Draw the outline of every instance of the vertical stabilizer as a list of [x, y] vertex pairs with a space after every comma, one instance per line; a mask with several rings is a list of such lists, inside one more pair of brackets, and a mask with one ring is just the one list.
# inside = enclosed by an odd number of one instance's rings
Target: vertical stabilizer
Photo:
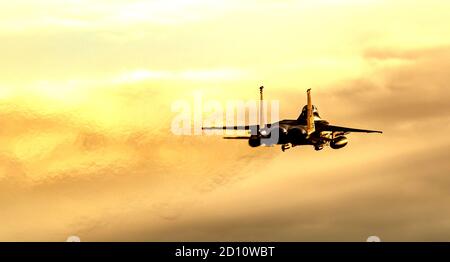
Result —
[[263, 128], [265, 127], [264, 118], [264, 103], [263, 92], [264, 86], [261, 86], [260, 89], [260, 103], [259, 116], [258, 129], [258, 133], [260, 132], [261, 128]]
[[313, 109], [311, 95], [311, 89], [308, 89], [307, 92], [307, 118], [306, 116], [307, 124], [307, 132], [308, 136], [312, 134], [315, 130], [314, 117], [313, 113]]

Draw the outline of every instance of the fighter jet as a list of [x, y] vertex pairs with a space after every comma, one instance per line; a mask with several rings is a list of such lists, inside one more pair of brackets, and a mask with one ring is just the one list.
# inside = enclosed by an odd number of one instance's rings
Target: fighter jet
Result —
[[251, 136], [246, 136], [224, 137], [224, 139], [243, 139], [248, 140], [248, 144], [252, 147], [280, 145], [283, 152], [293, 147], [304, 145], [308, 145], [313, 146], [316, 151], [322, 150], [326, 145], [334, 149], [339, 149], [345, 147], [348, 142], [346, 135], [357, 132], [362, 133], [382, 133], [382, 131], [359, 129], [332, 125], [327, 121], [320, 117], [317, 107], [312, 104], [311, 93], [311, 89], [307, 89], [307, 103], [303, 108], [300, 115], [297, 119], [288, 119], [270, 124], [261, 123], [263, 111], [263, 85], [260, 88], [260, 113], [258, 125], [236, 126], [208, 127], [202, 127], [203, 130], [251, 130]]

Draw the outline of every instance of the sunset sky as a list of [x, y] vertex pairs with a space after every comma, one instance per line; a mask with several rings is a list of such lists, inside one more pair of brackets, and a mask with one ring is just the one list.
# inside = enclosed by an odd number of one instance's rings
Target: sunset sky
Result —
[[[84, 241], [361, 241], [374, 234], [387, 241], [450, 241], [450, 137], [450, 1], [397, 0], [393, 1], [357, 0], [274, 1], [266, 0], [164, 0], [159, 1], [123, 0], [19, 0], [2, 3], [0, 33], [0, 241], [64, 241], [68, 236], [77, 235]], [[220, 101], [257, 99], [260, 84], [266, 87], [266, 98], [280, 101], [280, 118], [296, 118], [306, 101], [306, 89], [312, 88], [313, 100], [323, 118], [336, 125], [383, 130], [383, 134], [350, 134], [348, 147], [338, 150], [326, 149], [318, 153], [311, 147], [298, 147], [282, 153], [279, 147], [251, 149], [245, 141], [226, 141], [216, 136], [175, 136], [169, 131], [175, 114], [170, 106], [179, 99], [194, 103], [194, 94], [201, 93], [204, 99]]]

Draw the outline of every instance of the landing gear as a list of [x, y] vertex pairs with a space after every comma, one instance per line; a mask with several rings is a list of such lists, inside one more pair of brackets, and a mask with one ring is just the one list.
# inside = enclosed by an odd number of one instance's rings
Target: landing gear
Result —
[[286, 150], [291, 148], [290, 144], [283, 144], [281, 147], [282, 151], [285, 152]]
[[316, 151], [319, 151], [323, 149], [323, 145], [315, 145], [314, 148]]

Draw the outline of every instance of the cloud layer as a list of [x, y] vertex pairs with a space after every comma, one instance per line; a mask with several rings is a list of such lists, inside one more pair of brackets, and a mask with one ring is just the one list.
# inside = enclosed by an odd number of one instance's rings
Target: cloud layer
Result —
[[[198, 1], [177, 4], [111, 1], [89, 5], [85, 12], [75, 12], [77, 2], [62, 6], [46, 0], [47, 9], [28, 15], [28, 5], [8, 4], [7, 26], [0, 27], [1, 52], [0, 102], [0, 241], [62, 241], [74, 234], [88, 241], [202, 241], [206, 240], [295, 241], [363, 241], [372, 234], [388, 241], [448, 241], [450, 237], [450, 187], [448, 158], [450, 125], [449, 84], [450, 39], [446, 25], [448, 5], [438, 1], [414, 5], [408, 1], [320, 1], [311, 5], [302, 1], [237, 3], [232, 1], [213, 5]], [[305, 89], [312, 87], [314, 101], [323, 117], [334, 124], [384, 130], [384, 135], [350, 134], [350, 144], [342, 149], [317, 152], [308, 147], [295, 148], [285, 153], [277, 148], [248, 148], [246, 141], [223, 141], [220, 137], [175, 136], [169, 132], [172, 119], [171, 104], [180, 98], [192, 103], [194, 91], [201, 91], [205, 97], [225, 103], [227, 99], [254, 99], [261, 81], [267, 88], [266, 97], [281, 100], [281, 118], [296, 118], [305, 102]]]

